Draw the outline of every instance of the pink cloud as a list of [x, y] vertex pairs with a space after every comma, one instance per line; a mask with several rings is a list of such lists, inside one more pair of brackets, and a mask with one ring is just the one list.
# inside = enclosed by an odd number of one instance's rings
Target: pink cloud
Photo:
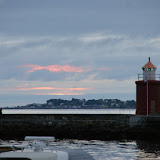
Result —
[[30, 90], [53, 90], [55, 88], [49, 87], [30, 87], [28, 88], [15, 88], [15, 90], [20, 91], [24, 91], [27, 90], [25, 91]]
[[63, 90], [74, 91], [87, 90], [91, 90], [93, 88], [57, 88], [57, 90]]
[[85, 93], [37, 93], [39, 94], [34, 94], [37, 95], [83, 95]]
[[[45, 87], [31, 87], [25, 86], [23, 87], [18, 87], [12, 88], [8, 88], [8, 90], [13, 91], [34, 91], [38, 90], [40, 91], [44, 90], [45, 91], [42, 93], [32, 93], [35, 95], [82, 95], [85, 93], [81, 93], [78, 91], [90, 90], [93, 88], [61, 88]], [[51, 92], [47, 93], [44, 92], [47, 91], [48, 90], [52, 90]], [[55, 92], [52, 92], [53, 91]]]
[[[90, 71], [95, 69], [88, 68], [88, 69], [81, 68], [83, 67], [78, 67], [67, 65], [55, 65], [43, 66], [31, 64], [27, 64], [29, 65], [23, 65], [19, 67], [24, 68], [29, 68], [27, 72], [30, 73], [34, 72], [38, 70], [47, 70], [51, 72], [85, 72]], [[108, 67], [107, 67], [101, 67], [94, 70], [107, 71], [112, 69]]]
[[26, 72], [30, 73], [33, 72], [37, 70], [44, 70], [42, 69], [49, 70], [51, 72], [82, 72], [91, 70], [89, 69], [86, 70], [81, 67], [77, 67], [66, 65], [61, 66], [63, 65], [56, 65], [44, 66], [29, 64], [27, 65], [20, 66], [20, 67], [25, 68], [32, 68]]
[[40, 90], [53, 90], [68, 91], [79, 91], [86, 90], [90, 90], [93, 88], [60, 88], [46, 87], [17, 87], [13, 88], [9, 88], [8, 90], [21, 91], [25, 91]]

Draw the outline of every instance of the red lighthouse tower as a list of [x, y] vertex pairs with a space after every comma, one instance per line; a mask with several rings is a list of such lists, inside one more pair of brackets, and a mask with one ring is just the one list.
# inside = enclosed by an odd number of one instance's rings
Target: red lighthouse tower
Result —
[[149, 56], [149, 62], [142, 67], [143, 73], [144, 74], [138, 74], [138, 81], [134, 82], [136, 83], [136, 114], [139, 115], [160, 115], [160, 75], [156, 74], [155, 73], [157, 68], [152, 64]]

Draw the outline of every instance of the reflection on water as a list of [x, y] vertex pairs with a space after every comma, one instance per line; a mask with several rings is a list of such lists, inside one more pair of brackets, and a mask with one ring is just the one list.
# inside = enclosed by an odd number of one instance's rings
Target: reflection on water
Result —
[[64, 147], [64, 145], [69, 148], [72, 149], [82, 149], [86, 151], [90, 154], [92, 155], [95, 160], [117, 160], [115, 159], [122, 160], [126, 160], [130, 159], [131, 160], [135, 160], [136, 158], [137, 153], [136, 148], [136, 143], [134, 142], [125, 142], [121, 143], [116, 141], [98, 141], [94, 140], [90, 141], [81, 141], [76, 140], [72, 141], [60, 141], [58, 146], [55, 147]]
[[[160, 160], [160, 144], [159, 142], [149, 141], [120, 141], [105, 141], [93, 140], [89, 141], [85, 140], [60, 140], [56, 142], [52, 142], [51, 145], [56, 149], [67, 149], [65, 148], [72, 149], [82, 149], [91, 154], [95, 160], [155, 160], [159, 159]], [[8, 141], [11, 143], [18, 143], [15, 141]], [[17, 142], [20, 143], [24, 143], [22, 142]]]
[[158, 159], [160, 160], [160, 142], [158, 139], [157, 141], [153, 140], [147, 140], [149, 141], [145, 140], [147, 141], [137, 141], [137, 147], [139, 150], [139, 152], [138, 152], [141, 159], [148, 160], [146, 159], [150, 160], [149, 159], [153, 160], [151, 159], [155, 160]]

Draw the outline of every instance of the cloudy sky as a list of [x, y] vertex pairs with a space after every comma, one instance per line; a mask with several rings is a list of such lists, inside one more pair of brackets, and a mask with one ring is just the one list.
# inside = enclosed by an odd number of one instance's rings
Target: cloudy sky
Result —
[[56, 98], [68, 99], [75, 98], [95, 99], [104, 98], [115, 98], [123, 100], [129, 100], [136, 99], [136, 88], [135, 83], [138, 73], [142, 73], [142, 66], [148, 62], [148, 57], [151, 57], [151, 61], [157, 68], [157, 73], [160, 73], [160, 0], [65, 0], [0, 0], [0, 107], [22, 105], [33, 103], [45, 103], [47, 99]]

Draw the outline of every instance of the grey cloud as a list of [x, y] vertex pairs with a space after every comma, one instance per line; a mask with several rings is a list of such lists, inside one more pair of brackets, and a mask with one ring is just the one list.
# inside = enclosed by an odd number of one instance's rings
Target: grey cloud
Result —
[[[40, 37], [18, 37], [14, 39], [8, 40], [9, 38], [5, 37], [3, 42], [3, 38], [1, 36], [1, 41], [5, 44], [0, 50], [2, 55], [6, 52], [8, 52], [8, 55], [2, 56], [1, 63], [1, 78], [5, 79], [13, 77], [17, 79], [23, 79], [34, 80], [41, 79], [45, 81], [50, 80], [60, 80], [67, 79], [68, 76], [72, 76], [75, 77], [75, 80], [82, 79], [89, 74], [97, 73], [97, 78], [109, 78], [124, 79], [129, 76], [136, 72], [134, 63], [137, 63], [137, 57], [142, 58], [150, 56], [150, 53], [155, 56], [159, 56], [159, 48], [157, 47], [158, 37], [146, 38], [135, 37], [131, 37], [124, 35], [120, 35], [101, 33], [96, 33], [88, 35], [84, 35], [64, 37], [60, 36]], [[31, 74], [26, 75], [27, 70], [18, 68], [17, 66], [24, 65], [27, 64], [35, 64], [44, 66], [49, 65], [57, 64], [62, 65], [67, 65], [82, 66], [86, 68], [91, 68], [91, 71], [82, 73], [79, 73], [79, 76], [75, 76], [75, 73], [71, 74], [61, 73], [51, 73], [47, 71], [37, 71]], [[109, 67], [113, 70], [107, 71], [97, 71], [97, 68], [105, 67]], [[7, 44], [12, 44], [9, 48]], [[127, 71], [129, 70], [133, 71], [133, 73]], [[88, 38], [86, 43], [86, 37]], [[6, 51], [3, 53], [4, 49]]]
[[13, 2], [6, 0], [3, 7], [0, 15], [0, 19], [2, 23], [1, 26], [3, 33], [7, 33], [13, 35], [39, 35], [62, 34], [66, 34], [87, 33], [92, 31], [95, 32], [99, 30], [109, 30], [118, 33], [127, 33], [133, 35], [143, 34], [147, 35], [148, 33], [156, 35], [159, 31], [158, 26], [160, 25], [159, 18], [160, 14], [159, 10], [160, 4], [158, 0], [152, 1], [148, 0], [134, 1], [127, 0], [111, 1], [101, 0], [101, 2], [98, 2], [95, 0], [78, 1], [70, 0], [66, 2], [57, 0], [52, 2], [48, 0], [44, 2], [39, 0], [40, 1], [25, 1], [17, 0]]
[[[1, 88], [4, 86], [16, 86], [16, 84], [35, 83], [39, 86], [58, 86], [71, 87], [75, 86], [86, 87], [96, 87], [101, 89], [84, 93], [84, 97], [91, 96], [91, 98], [110, 94], [115, 98], [130, 95], [135, 91], [135, 82], [137, 73], [142, 73], [141, 67], [148, 61], [148, 57], [151, 57], [151, 61], [157, 66], [159, 66], [160, 52], [159, 42], [160, 32], [159, 33], [160, 23], [159, 19], [160, 15], [160, 0], [149, 0], [103, 0], [99, 1], [95, 0], [84, 0], [80, 1], [76, 0], [53, 0], [55, 1], [47, 0], [13, 0], [0, 0], [0, 81]], [[74, 73], [57, 73], [46, 70], [41, 70], [26, 74], [28, 69], [16, 67], [27, 64], [33, 64], [42, 66], [55, 65], [53, 64], [75, 66], [87, 68], [92, 68], [88, 72]], [[112, 70], [105, 70], [101, 71], [97, 68], [108, 67]], [[21, 96], [24, 101], [33, 97]], [[7, 97], [13, 93], [5, 91]], [[27, 94], [21, 91], [18, 95]], [[28, 94], [34, 94], [31, 90]], [[0, 96], [1, 99], [5, 99], [4, 96]], [[106, 86], [109, 82], [110, 87]], [[126, 80], [131, 81], [128, 84]], [[122, 93], [129, 92], [126, 94]]]

